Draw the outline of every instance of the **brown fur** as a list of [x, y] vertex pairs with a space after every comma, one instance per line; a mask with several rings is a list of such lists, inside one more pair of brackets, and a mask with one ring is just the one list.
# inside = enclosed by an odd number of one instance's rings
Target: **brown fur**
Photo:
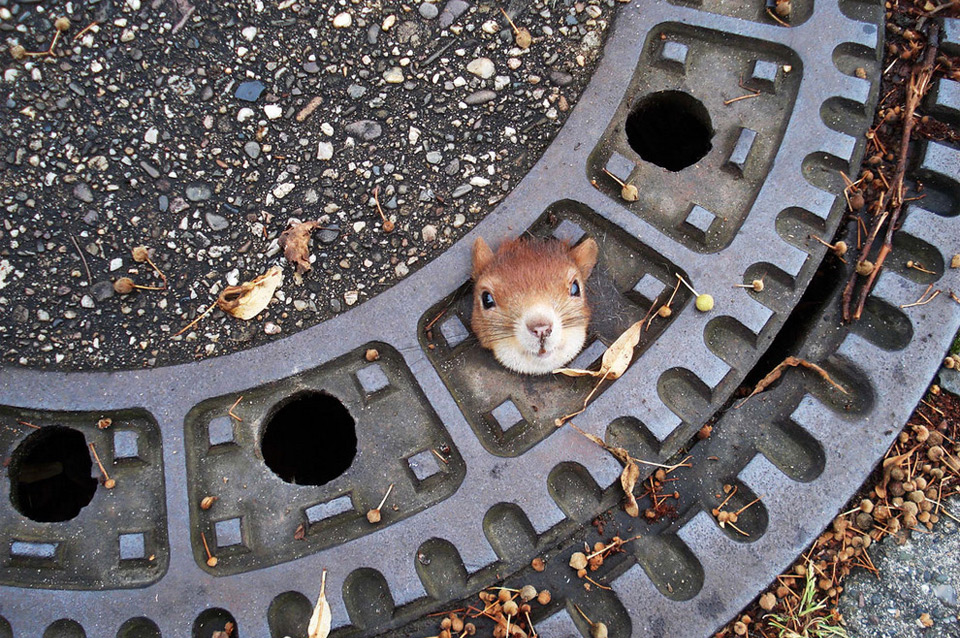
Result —
[[[589, 238], [574, 248], [562, 241], [522, 238], [503, 242], [495, 255], [482, 239], [477, 239], [473, 248], [474, 301], [471, 325], [483, 346], [489, 348], [497, 341], [511, 338], [515, 323], [525, 311], [539, 302], [553, 306], [565, 327], [586, 326], [591, 316], [586, 294], [586, 281], [596, 262], [598, 249], [595, 241]], [[496, 304], [495, 308], [488, 310], [482, 308], [481, 296], [484, 291], [492, 292]], [[579, 297], [570, 296], [570, 286], [575, 279], [579, 282], [581, 293]]]

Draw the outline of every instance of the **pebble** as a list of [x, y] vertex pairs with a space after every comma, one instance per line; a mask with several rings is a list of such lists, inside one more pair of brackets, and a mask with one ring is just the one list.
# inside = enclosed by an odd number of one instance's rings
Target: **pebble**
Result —
[[263, 107], [264, 112], [268, 119], [273, 120], [281, 117], [283, 113], [283, 109], [279, 105], [273, 104], [268, 104]]
[[346, 12], [342, 12], [336, 16], [333, 20], [333, 26], [337, 28], [346, 28], [352, 26], [352, 16]]
[[255, 38], [258, 32], [257, 27], [253, 26], [249, 26], [244, 28], [241, 32], [241, 34], [247, 41], [252, 42]]
[[208, 185], [200, 183], [195, 183], [187, 186], [185, 193], [188, 200], [195, 202], [204, 201], [210, 198], [212, 194], [212, 190]]
[[462, 184], [454, 189], [451, 196], [455, 199], [459, 198], [465, 195], [473, 190], [473, 187], [469, 184]]
[[347, 93], [350, 98], [355, 99], [359, 99], [365, 94], [367, 90], [365, 87], [355, 84], [351, 84], [347, 89]]
[[112, 282], [108, 281], [100, 281], [93, 284], [89, 289], [90, 292], [96, 301], [104, 301], [114, 296], [115, 291]]
[[431, 164], [439, 164], [442, 160], [442, 154], [437, 151], [431, 151], [426, 154], [426, 161]]
[[437, 235], [437, 229], [433, 224], [428, 224], [423, 227], [421, 232], [421, 236], [423, 241], [427, 243], [432, 243], [436, 239]]
[[74, 188], [72, 192], [76, 198], [86, 203], [92, 203], [94, 200], [93, 193], [89, 185], [83, 182], [79, 182]]
[[401, 68], [397, 67], [393, 67], [384, 72], [383, 79], [389, 84], [397, 84], [402, 83], [405, 79]]
[[424, 19], [431, 20], [435, 18], [439, 15], [439, 10], [435, 4], [429, 2], [425, 2], [420, 5], [418, 9], [420, 14]]
[[277, 199], [281, 199], [285, 197], [295, 188], [295, 184], [288, 182], [279, 184], [273, 189], [272, 193]]
[[214, 231], [218, 231], [225, 230], [229, 225], [229, 221], [224, 217], [218, 214], [210, 212], [205, 214], [205, 219], [210, 228]]
[[480, 105], [496, 99], [497, 95], [493, 90], [480, 90], [471, 94], [465, 98], [464, 102], [469, 105]]
[[336, 241], [339, 236], [340, 232], [339, 226], [335, 224], [329, 224], [319, 230], [319, 238], [322, 243], [326, 244], [330, 244]]
[[549, 72], [549, 79], [556, 85], [562, 87], [569, 85], [573, 81], [573, 77], [570, 73], [554, 70]]
[[377, 122], [370, 120], [359, 120], [350, 124], [345, 127], [348, 134], [361, 138], [366, 141], [371, 141], [379, 137], [382, 133], [382, 127]]
[[466, 219], [464, 215], [460, 213], [455, 215], [453, 224], [454, 228], [460, 228], [465, 223]]
[[269, 321], [264, 324], [264, 330], [265, 334], [269, 335], [273, 335], [281, 333], [281, 327], [272, 321]]
[[237, 99], [250, 102], [253, 102], [257, 100], [265, 89], [265, 85], [259, 81], [250, 81], [242, 83], [238, 86], [234, 95]]
[[111, 260], [109, 264], [109, 270], [112, 272], [117, 270], [121, 268], [123, 264], [123, 259], [118, 257]]
[[80, 303], [83, 308], [91, 309], [95, 307], [95, 302], [93, 298], [89, 295], [83, 295]]
[[243, 123], [255, 116], [255, 112], [251, 108], [245, 107], [238, 110], [237, 121]]
[[159, 131], [156, 127], [152, 127], [147, 130], [144, 136], [144, 141], [150, 144], [154, 144], [157, 142], [158, 138]]
[[244, 152], [252, 159], [257, 159], [261, 152], [261, 147], [259, 143], [255, 141], [249, 141], [244, 144]]
[[344, 295], [344, 300], [347, 305], [350, 306], [354, 305], [358, 300], [359, 296], [359, 291], [354, 290], [352, 291], [347, 291]]
[[330, 160], [333, 156], [333, 147], [332, 143], [328, 142], [318, 142], [317, 159], [320, 160]]
[[495, 71], [494, 63], [488, 58], [484, 57], [480, 57], [475, 59], [468, 63], [467, 67], [467, 71], [483, 79], [488, 79], [494, 75]]

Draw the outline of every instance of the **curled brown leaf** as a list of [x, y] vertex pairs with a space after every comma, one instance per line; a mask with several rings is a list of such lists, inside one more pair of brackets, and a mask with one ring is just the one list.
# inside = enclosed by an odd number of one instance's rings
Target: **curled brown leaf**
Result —
[[284, 256], [290, 263], [295, 265], [296, 269], [295, 276], [299, 282], [303, 274], [311, 270], [309, 244], [311, 234], [319, 225], [319, 221], [309, 221], [300, 223], [294, 223], [279, 236], [279, 245], [284, 251]]
[[243, 283], [237, 286], [230, 286], [224, 289], [217, 300], [216, 305], [225, 312], [241, 319], [248, 320], [256, 316], [268, 305], [276, 290], [282, 282], [283, 277], [281, 269], [277, 266], [273, 266], [264, 274], [257, 277], [251, 281]]

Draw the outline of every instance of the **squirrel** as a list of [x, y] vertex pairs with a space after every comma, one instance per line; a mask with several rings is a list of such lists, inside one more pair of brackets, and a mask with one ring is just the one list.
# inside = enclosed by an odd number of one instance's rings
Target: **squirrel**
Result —
[[495, 254], [481, 237], [473, 243], [472, 255], [473, 303], [471, 326], [482, 347], [489, 349], [503, 366], [520, 374], [541, 375], [547, 374], [571, 361], [580, 351], [585, 343], [590, 314], [586, 293], [586, 282], [597, 262], [598, 244], [590, 237], [572, 248], [568, 243], [554, 239], [522, 238], [503, 242]]

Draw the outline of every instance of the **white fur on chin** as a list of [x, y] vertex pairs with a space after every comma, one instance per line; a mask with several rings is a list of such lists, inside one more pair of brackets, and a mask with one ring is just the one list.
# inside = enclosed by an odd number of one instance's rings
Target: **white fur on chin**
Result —
[[564, 329], [557, 342], [542, 356], [538, 354], [539, 347], [530, 348], [524, 347], [513, 339], [495, 344], [493, 348], [493, 353], [496, 359], [505, 367], [521, 374], [540, 375], [548, 374], [573, 360], [583, 347], [586, 339], [586, 330], [583, 326], [568, 329]]

